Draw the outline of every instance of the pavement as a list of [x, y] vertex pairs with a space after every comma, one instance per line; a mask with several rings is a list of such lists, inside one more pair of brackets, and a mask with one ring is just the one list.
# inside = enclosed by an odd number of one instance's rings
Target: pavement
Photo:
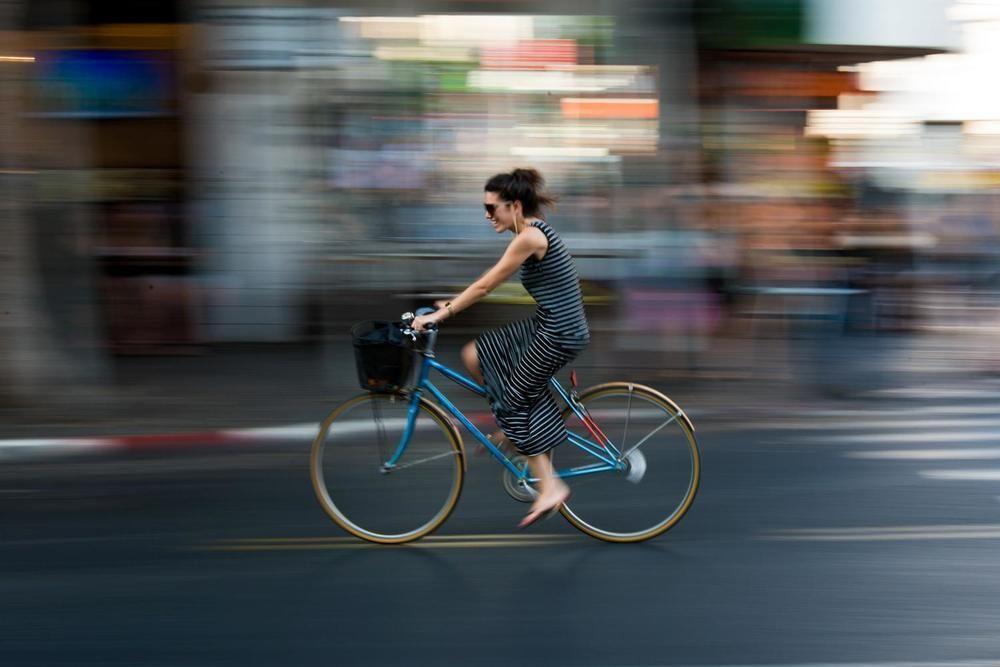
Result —
[[[605, 544], [578, 532], [559, 516], [521, 532], [515, 528], [526, 507], [506, 496], [493, 458], [471, 456], [458, 507], [438, 532], [408, 546], [369, 545], [346, 535], [323, 513], [309, 482], [308, 441], [209, 451], [187, 448], [156, 453], [0, 464], [0, 592], [4, 609], [0, 662], [4, 667], [82, 665], [142, 667], [281, 665], [469, 665], [777, 667], [991, 667], [1000, 664], [1000, 558], [1000, 422], [996, 381], [943, 381], [931, 385], [888, 388], [866, 407], [799, 410], [780, 419], [728, 425], [700, 419], [701, 487], [690, 512], [670, 531], [644, 544]], [[625, 517], [636, 511], [631, 490], [653, 499], [660, 484], [608, 488], [578, 480], [573, 493], [606, 489], [603, 506]], [[408, 519], [416, 511], [384, 494], [372, 503], [372, 511]]]
[[[114, 360], [107, 382], [97, 387], [72, 388], [43, 402], [0, 406], [0, 458], [114, 451], [137, 452], [166, 448], [178, 450], [295, 438], [311, 438], [321, 420], [336, 405], [359, 392], [349, 337], [307, 344], [222, 346], [186, 356], [120, 357]], [[628, 379], [655, 387], [675, 399], [698, 424], [745, 421], [836, 405], [866, 404], [874, 400], [898, 400], [906, 388], [964, 382], [970, 371], [969, 364], [956, 363], [954, 352], [961, 349], [953, 337], [898, 335], [857, 338], [838, 349], [838, 357], [815, 369], [815, 342], [737, 339], [713, 341], [693, 362], [678, 364], [676, 354], [617, 349], [598, 341], [570, 366], [577, 370], [581, 388], [606, 381]], [[490, 416], [483, 400], [443, 381], [438, 383], [463, 411], [489, 428]], [[459, 349], [469, 335], [441, 337], [438, 359], [459, 368]]]

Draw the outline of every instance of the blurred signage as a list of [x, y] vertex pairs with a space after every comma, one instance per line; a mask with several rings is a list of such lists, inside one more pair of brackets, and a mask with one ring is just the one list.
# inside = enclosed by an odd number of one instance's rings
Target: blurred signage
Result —
[[332, 9], [289, 7], [226, 7], [208, 7], [198, 13], [198, 21], [208, 27], [209, 35], [203, 46], [206, 64], [211, 67], [222, 69], [294, 69], [313, 66], [326, 66], [339, 62], [344, 55], [337, 50], [342, 42], [338, 11]]
[[711, 48], [728, 49], [763, 49], [784, 47], [803, 43], [804, 11], [803, 0], [704, 0], [699, 3], [695, 3], [698, 29], [702, 41]]
[[543, 69], [552, 65], [571, 65], [577, 63], [578, 50], [576, 41], [567, 39], [535, 39], [520, 41], [510, 46], [500, 45], [487, 45], [482, 48], [481, 57], [481, 66], [485, 69], [503, 69], [507, 70], [530, 69]]
[[742, 72], [731, 87], [736, 94], [759, 97], [836, 97], [843, 93], [858, 92], [857, 74], [850, 72], [796, 71], [780, 71], [773, 69]]
[[107, 49], [87, 50], [59, 50], [47, 52], [38, 57], [39, 73], [33, 92], [33, 106], [37, 116], [62, 118], [104, 118], [162, 116], [173, 113], [174, 87], [174, 70], [168, 52]]
[[631, 98], [562, 98], [561, 103], [561, 110], [564, 117], [578, 119], [611, 118], [620, 119], [657, 119], [659, 115], [659, 104], [657, 99]]

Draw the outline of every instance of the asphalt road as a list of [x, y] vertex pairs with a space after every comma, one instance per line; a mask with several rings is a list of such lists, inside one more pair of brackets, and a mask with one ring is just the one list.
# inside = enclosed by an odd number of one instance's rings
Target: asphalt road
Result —
[[313, 497], [308, 477], [308, 443], [289, 441], [263, 446], [9, 464], [0, 469], [1, 665], [539, 665], [1000, 664], [1000, 394], [993, 388], [946, 394], [913, 392], [862, 410], [815, 410], [749, 424], [698, 424], [704, 468], [701, 491], [690, 513], [669, 533], [642, 545], [608, 545], [578, 533], [558, 516], [523, 533], [514, 528], [525, 508], [503, 493], [494, 461], [470, 456], [470, 473], [459, 507], [438, 535], [409, 547], [370, 546], [345, 537], [326, 517]]

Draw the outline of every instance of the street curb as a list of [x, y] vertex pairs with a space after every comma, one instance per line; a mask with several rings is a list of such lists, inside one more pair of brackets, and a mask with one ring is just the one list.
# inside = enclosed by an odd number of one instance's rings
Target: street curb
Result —
[[[260, 427], [114, 436], [0, 439], [0, 461], [15, 461], [67, 456], [109, 454], [133, 454], [159, 452], [190, 451], [200, 449], [246, 445], [286, 443], [290, 444], [311, 443], [319, 431], [320, 422], [308, 422]], [[478, 427], [492, 422], [492, 415], [486, 412], [465, 414]]]
[[[273, 444], [297, 445], [312, 442], [319, 430], [320, 422], [306, 422], [258, 427], [147, 434], [77, 437], [0, 439], [0, 462], [35, 460], [71, 456], [176, 452], [189, 452], [202, 449]], [[708, 419], [715, 415], [726, 421], [745, 419], [748, 415], [738, 415], [728, 408], [707, 408], [688, 412], [697, 425], [699, 419]], [[485, 411], [463, 413], [478, 428], [490, 430], [495, 428], [492, 413]], [[457, 420], [450, 419], [459, 428]]]
[[292, 428], [303, 432], [306, 427], [315, 435], [318, 429], [314, 424], [300, 424], [281, 427], [271, 427], [256, 429], [229, 430], [94, 437], [34, 438], [0, 440], [0, 460], [8, 461], [66, 456], [118, 453], [136, 453], [169, 450], [190, 450], [198, 448], [234, 445], [242, 443], [262, 442], [270, 439], [277, 440], [276, 432], [290, 433]]

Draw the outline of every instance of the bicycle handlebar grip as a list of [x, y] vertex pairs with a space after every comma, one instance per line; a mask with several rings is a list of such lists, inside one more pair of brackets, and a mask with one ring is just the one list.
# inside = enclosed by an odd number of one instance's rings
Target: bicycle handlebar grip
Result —
[[[427, 307], [423, 307], [417, 308], [416, 313], [417, 316], [429, 315], [430, 314], [436, 312], [436, 308]], [[437, 323], [427, 325], [426, 331], [432, 331], [437, 330], [439, 327]]]
[[[407, 312], [401, 315], [401, 320], [404, 326], [408, 329], [411, 327], [415, 317], [429, 314], [435, 312], [435, 309], [426, 307], [417, 308], [416, 315], [412, 312]], [[430, 331], [435, 330], [439, 327], [435, 322], [427, 326], [424, 331]]]

